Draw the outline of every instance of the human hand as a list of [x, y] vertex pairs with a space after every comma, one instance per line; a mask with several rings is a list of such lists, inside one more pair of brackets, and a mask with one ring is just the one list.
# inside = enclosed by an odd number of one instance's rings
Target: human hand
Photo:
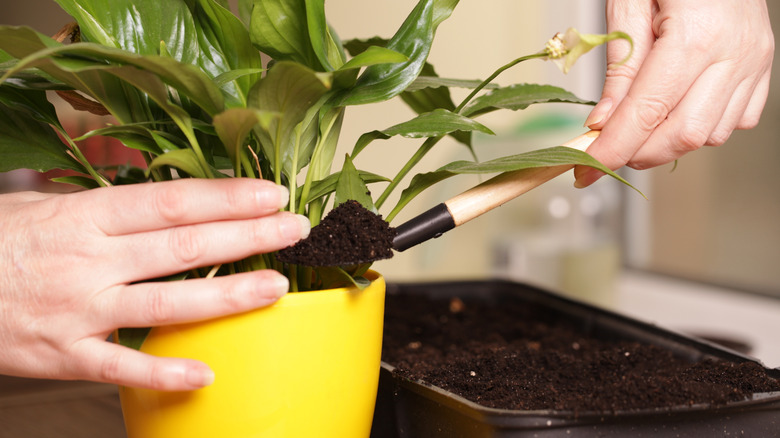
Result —
[[[603, 131], [587, 151], [612, 170], [627, 165], [636, 169], [645, 169], [674, 161], [686, 153], [704, 146], [721, 146], [735, 129], [749, 129], [756, 126], [767, 98], [774, 43], [765, 0], [607, 0], [607, 31], [621, 30], [631, 35], [634, 41], [634, 55], [624, 64], [608, 69], [601, 100], [586, 120], [586, 127]], [[575, 170], [576, 186], [585, 188], [604, 174], [579, 165]], [[617, 40], [608, 44], [606, 57], [610, 66], [618, 62], [628, 53], [628, 44]]]
[[153, 357], [105, 340], [118, 327], [148, 327], [201, 320], [245, 311], [271, 304], [289, 289], [287, 279], [275, 271], [268, 270], [221, 277], [168, 282], [139, 282], [206, 266], [238, 260], [254, 254], [281, 249], [306, 236], [310, 227], [305, 217], [277, 211], [287, 203], [288, 191], [267, 181], [243, 179], [191, 180], [104, 188], [66, 195], [23, 193], [0, 196], [0, 343], [0, 373], [27, 377], [88, 380], [163, 390], [191, 390], [210, 384], [215, 377], [207, 365], [190, 359]]

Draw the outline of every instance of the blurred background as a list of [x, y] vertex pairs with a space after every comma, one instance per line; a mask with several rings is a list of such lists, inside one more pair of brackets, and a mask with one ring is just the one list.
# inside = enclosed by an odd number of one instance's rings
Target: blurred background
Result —
[[[639, 313], [641, 305], [620, 301], [620, 291], [642, 289], [639, 283], [626, 282], [626, 272], [648, 279], [672, 279], [712, 298], [725, 289], [746, 299], [780, 297], [780, 179], [779, 126], [780, 83], [775, 77], [759, 128], [734, 133], [726, 145], [718, 148], [705, 148], [682, 158], [674, 172], [671, 165], [641, 172], [623, 170], [623, 175], [648, 196], [648, 200], [606, 177], [587, 190], [574, 190], [572, 174], [566, 174], [488, 214], [433, 240], [375, 265], [390, 281], [422, 281], [498, 277], [533, 283], [601, 305]], [[480, 80], [513, 58], [539, 51], [553, 34], [573, 26], [585, 33], [604, 33], [604, 1], [578, 0], [547, 2], [492, 0], [488, 3], [462, 0], [452, 17], [441, 25], [430, 59], [440, 76]], [[557, 145], [585, 131], [582, 125], [591, 107], [549, 103], [518, 112], [503, 112], [479, 120], [500, 135], [477, 137], [475, 150], [481, 160]], [[342, 39], [391, 36], [415, 4], [414, 0], [386, 1], [331, 1], [327, 3], [328, 18]], [[560, 85], [583, 98], [598, 100], [605, 70], [604, 50], [597, 50], [583, 57], [567, 76], [549, 62], [533, 61], [515, 67], [497, 80], [504, 85], [520, 82]], [[363, 132], [390, 127], [413, 116], [401, 102], [349, 109], [341, 142], [345, 154]], [[24, 2], [4, 1], [0, 21], [4, 24], [26, 24], [53, 35], [68, 19], [51, 0], [28, 0]], [[358, 168], [393, 176], [421, 141], [403, 139], [375, 142], [355, 160]], [[445, 181], [416, 199], [395, 221], [395, 225], [482, 181], [478, 177], [466, 176]], [[463, 145], [444, 141], [415, 170], [424, 173], [452, 161], [472, 158]], [[0, 190], [40, 189], [41, 179], [25, 171], [0, 175]], [[775, 27], [780, 20], [780, 4], [769, 5]], [[652, 317], [660, 320], [671, 311], [661, 308]], [[74, 124], [86, 123], [74, 114]], [[666, 282], [659, 287], [676, 290]]]

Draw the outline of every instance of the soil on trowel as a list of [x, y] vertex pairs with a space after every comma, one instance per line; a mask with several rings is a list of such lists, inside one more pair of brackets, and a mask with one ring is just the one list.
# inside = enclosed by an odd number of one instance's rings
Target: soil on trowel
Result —
[[330, 212], [317, 226], [313, 227], [308, 237], [292, 246], [279, 251], [277, 257], [281, 262], [312, 266], [327, 266], [354, 265], [393, 257], [392, 244], [396, 231], [382, 217], [366, 209], [356, 201], [351, 200], [340, 204]]
[[693, 364], [675, 356], [670, 351], [652, 345], [625, 341], [594, 339], [544, 308], [537, 308], [527, 303], [514, 303], [492, 306], [484, 302], [455, 299], [433, 300], [418, 296], [388, 296], [386, 311], [383, 360], [396, 367], [395, 372], [406, 378], [432, 384], [486, 407], [515, 410], [617, 411], [675, 407], [699, 404], [714, 406], [745, 399], [756, 393], [780, 391], [780, 383], [766, 374], [765, 369], [754, 362], [736, 363], [708, 360]]

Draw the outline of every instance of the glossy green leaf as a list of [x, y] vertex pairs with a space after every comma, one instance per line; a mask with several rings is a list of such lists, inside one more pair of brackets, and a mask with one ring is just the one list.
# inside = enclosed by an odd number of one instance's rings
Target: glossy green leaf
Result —
[[[304, 186], [304, 192], [312, 181], [321, 180], [331, 175], [332, 165], [338, 146], [338, 141], [340, 136], [344, 115], [344, 108], [335, 107], [325, 112], [322, 116], [318, 127], [319, 131], [319, 142], [311, 153], [309, 164], [309, 168], [306, 174], [306, 182]], [[314, 199], [310, 193], [305, 196], [309, 199]], [[306, 157], [302, 157], [298, 160], [303, 162]]]
[[125, 51], [88, 43], [81, 43], [64, 46], [58, 44], [48, 49], [46, 44], [37, 34], [26, 28], [15, 28], [0, 26], [0, 49], [9, 49], [13, 55], [23, 59], [9, 74], [31, 67], [38, 67], [59, 80], [99, 100], [121, 120], [127, 122], [135, 121], [136, 116], [131, 114], [132, 109], [127, 107], [133, 105], [120, 81], [107, 77], [99, 71], [108, 69], [107, 61], [120, 65], [131, 65], [159, 76], [162, 80], [190, 98], [211, 115], [221, 112], [224, 108], [224, 99], [221, 91], [206, 74], [194, 66], [180, 63], [168, 58], [156, 56], [140, 56]]
[[546, 103], [569, 103], [593, 105], [595, 102], [578, 98], [572, 93], [556, 86], [533, 84], [520, 84], [496, 89], [485, 95], [476, 98], [462, 110], [462, 114], [473, 117], [494, 111], [498, 109], [521, 110], [533, 104]]
[[457, 174], [452, 172], [441, 170], [415, 175], [407, 188], [403, 190], [397, 203], [391, 212], [387, 215], [386, 220], [390, 223], [404, 207], [421, 193], [430, 187]]
[[262, 65], [260, 54], [251, 42], [248, 31], [244, 24], [228, 10], [221, 6], [215, 4], [210, 0], [197, 0], [193, 6], [193, 17], [198, 37], [198, 43], [200, 54], [198, 61], [198, 66], [212, 77], [219, 77], [224, 74], [237, 71], [254, 72], [249, 74], [233, 76], [232, 81], [222, 84], [229, 97], [229, 106], [246, 106], [246, 100], [248, 93], [252, 86], [259, 78], [258, 72], [262, 70]]
[[641, 192], [621, 177], [585, 152], [565, 146], [555, 146], [479, 163], [463, 161], [454, 162], [444, 166], [434, 172], [417, 175], [413, 178], [408, 188], [403, 191], [397, 204], [388, 216], [388, 220], [392, 220], [412, 199], [431, 186], [450, 177], [460, 174], [490, 174], [508, 172], [538, 168], [568, 165], [569, 166], [581, 165], [590, 167], [601, 171], [635, 190], [644, 196]]
[[251, 42], [260, 50], [278, 61], [288, 60], [298, 62], [314, 70], [321, 70], [321, 65], [312, 48], [308, 30], [306, 5], [305, 0], [255, 0], [252, 12], [250, 26]]
[[317, 289], [319, 290], [346, 287], [355, 287], [362, 290], [370, 285], [370, 280], [360, 276], [354, 277], [342, 267], [316, 267], [314, 270], [318, 279]]
[[348, 154], [346, 157], [338, 181], [335, 194], [334, 206], [350, 200], [354, 200], [370, 211], [376, 213], [377, 211], [365, 182], [362, 179], [359, 173]]
[[165, 153], [155, 158], [149, 166], [149, 172], [164, 166], [169, 166], [183, 171], [190, 176], [198, 178], [208, 178], [202, 167], [198, 158], [192, 150], [188, 149], [182, 149]]
[[57, 183], [74, 185], [80, 187], [87, 189], [91, 189], [98, 188], [99, 184], [93, 179], [89, 177], [83, 176], [66, 176], [62, 177], [52, 178], [51, 181]]
[[240, 172], [240, 159], [246, 144], [245, 140], [252, 130], [259, 124], [263, 126], [267, 129], [270, 125], [272, 120], [279, 115], [275, 113], [271, 113], [253, 109], [239, 108], [232, 108], [214, 117], [213, 122], [216, 133], [224, 144], [229, 158], [232, 159], [234, 171]]
[[352, 58], [339, 69], [343, 70], [359, 68], [382, 64], [391, 64], [408, 62], [409, 58], [405, 55], [396, 51], [382, 47], [376, 46], [369, 46], [366, 50]]
[[[309, 196], [309, 200], [315, 200], [329, 195], [335, 192], [341, 172], [339, 171], [329, 175], [325, 179], [312, 183], [311, 190]], [[390, 182], [388, 178], [369, 172], [363, 171], [359, 171], [359, 178], [366, 184], [381, 182]]]
[[257, 130], [264, 154], [273, 163], [279, 163], [280, 169], [274, 165], [275, 173], [287, 169], [291, 169], [295, 153], [296, 135], [296, 127], [303, 122], [310, 109], [318, 103], [328, 90], [330, 75], [319, 74], [304, 66], [293, 62], [283, 61], [275, 64], [251, 92], [249, 103], [251, 107], [274, 113], [279, 113], [279, 117], [271, 122], [268, 128]]
[[141, 125], [127, 124], [126, 125], [112, 126], [93, 130], [74, 140], [79, 141], [98, 136], [102, 136], [114, 138], [122, 142], [124, 146], [158, 155], [164, 152], [155, 140], [149, 127]]
[[387, 43], [386, 48], [406, 55], [409, 59], [407, 63], [375, 65], [367, 68], [365, 72], [360, 76], [356, 85], [338, 100], [339, 105], [355, 105], [371, 103], [387, 100], [401, 93], [415, 80], [422, 70], [428, 57], [436, 29], [440, 23], [450, 16], [458, 0], [421, 0], [416, 6], [396, 33]]
[[44, 91], [24, 90], [14, 88], [3, 83], [0, 87], [0, 103], [5, 105], [18, 111], [24, 111], [38, 121], [62, 128], [61, 127], [55, 108], [49, 101]]
[[150, 328], [121, 328], [116, 332], [118, 340], [116, 340], [120, 345], [137, 350], [141, 350], [140, 349], [151, 330]]
[[442, 136], [457, 131], [469, 132], [478, 131], [491, 135], [495, 135], [490, 129], [470, 118], [442, 109], [438, 109], [431, 112], [422, 114], [411, 120], [380, 131], [370, 132], [362, 135], [356, 144], [352, 154], [354, 156], [364, 149], [371, 141], [378, 139], [387, 139], [398, 135], [409, 138], [421, 138]]
[[82, 165], [68, 154], [68, 148], [60, 139], [52, 128], [46, 123], [40, 121], [27, 110], [11, 108], [4, 103], [0, 103], [0, 173], [21, 168], [25, 168], [43, 172], [55, 169], [67, 169], [87, 173]]
[[56, 0], [65, 11], [79, 22], [82, 37], [85, 41], [89, 41], [143, 55], [158, 55], [162, 41], [175, 59], [188, 64], [196, 62], [199, 54], [197, 31], [191, 13], [184, 0]]
[[434, 32], [433, 19], [434, 0], [421, 0], [388, 43], [387, 48], [403, 54], [410, 59], [405, 63], [375, 65], [367, 68], [359, 78], [356, 85], [337, 101], [339, 105], [355, 105], [372, 103], [387, 100], [401, 93], [418, 75], [422, 69], [432, 45]]
[[333, 71], [341, 68], [345, 61], [344, 51], [339, 42], [333, 38], [325, 16], [324, 0], [305, 0], [305, 4], [307, 17], [307, 23], [311, 46], [314, 53], [323, 67], [327, 71]]

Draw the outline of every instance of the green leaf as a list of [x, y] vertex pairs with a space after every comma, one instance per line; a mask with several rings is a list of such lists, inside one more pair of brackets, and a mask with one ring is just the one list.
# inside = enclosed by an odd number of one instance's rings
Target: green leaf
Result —
[[99, 184], [93, 179], [89, 177], [83, 176], [67, 176], [54, 178], [50, 180], [56, 183], [68, 184], [78, 186], [83, 188], [90, 189], [98, 188]]
[[[453, 88], [460, 88], [473, 89], [480, 85], [483, 81], [479, 80], [471, 80], [461, 79], [443, 78], [427, 73], [427, 65], [422, 74], [411, 83], [406, 89], [407, 92], [415, 92], [431, 88], [436, 89], [440, 88], [444, 89]], [[488, 84], [483, 88], [488, 89], [495, 89], [500, 87], [496, 84]], [[431, 72], [433, 71], [431, 66]]]
[[404, 22], [395, 35], [391, 38], [386, 47], [408, 57], [409, 62], [394, 64], [381, 64], [368, 67], [359, 78], [355, 86], [337, 99], [337, 104], [343, 106], [373, 103], [387, 100], [401, 93], [418, 76], [424, 65], [431, 47], [435, 30], [433, 19], [434, 11], [434, 0], [421, 0]]
[[407, 188], [403, 190], [397, 203], [391, 212], [387, 216], [386, 221], [391, 222], [402, 209], [417, 196], [428, 188], [444, 180], [456, 175], [456, 173], [443, 170], [415, 175]]
[[409, 59], [406, 55], [390, 49], [376, 46], [369, 46], [366, 50], [352, 58], [338, 70], [346, 70], [372, 66], [375, 65], [384, 64], [403, 63], [409, 61]]
[[141, 350], [140, 349], [152, 328], [120, 328], [116, 333], [117, 338], [116, 342], [123, 346], [137, 350]]
[[370, 280], [360, 276], [354, 277], [343, 268], [341, 267], [316, 267], [314, 270], [319, 280], [318, 288], [319, 290], [345, 287], [355, 287], [362, 291], [364, 289], [371, 284]]
[[342, 203], [350, 200], [354, 200], [358, 202], [364, 207], [370, 211], [376, 213], [377, 211], [365, 182], [361, 178], [350, 157], [346, 154], [344, 163], [338, 181], [335, 196], [334, 207]]
[[[69, 149], [61, 140], [49, 124], [40, 121], [28, 111], [24, 109], [15, 109], [6, 105], [5, 100], [0, 106], [0, 172], [5, 172], [16, 169], [25, 168], [41, 172], [57, 169], [66, 169], [86, 173], [84, 167], [68, 153]], [[5, 91], [3, 86], [0, 90]]]
[[548, 148], [536, 150], [516, 155], [504, 157], [480, 163], [460, 161], [451, 163], [442, 167], [438, 170], [461, 174], [481, 174], [501, 172], [507, 172], [525, 169], [566, 165], [578, 165], [587, 166], [598, 170], [610, 176], [635, 190], [643, 196], [642, 192], [637, 189], [627, 181], [584, 151], [564, 146], [557, 146]]
[[322, 67], [311, 45], [308, 29], [306, 5], [305, 0], [255, 0], [252, 12], [250, 26], [251, 42], [260, 50], [278, 61], [290, 60], [300, 63], [314, 70], [321, 70]]
[[213, 124], [217, 134], [224, 144], [229, 157], [233, 163], [233, 168], [238, 177], [240, 170], [240, 159], [246, 144], [245, 141], [247, 137], [256, 125], [260, 124], [267, 129], [271, 125], [271, 120], [278, 116], [278, 114], [253, 109], [239, 108], [233, 108], [215, 116], [213, 120]]
[[198, 0], [193, 6], [193, 17], [198, 35], [198, 42], [200, 53], [198, 65], [212, 77], [219, 77], [224, 81], [224, 74], [239, 71], [246, 72], [246, 74], [234, 75], [228, 83], [223, 82], [223, 86], [230, 97], [229, 106], [245, 106], [248, 93], [252, 86], [260, 77], [258, 73], [263, 69], [260, 55], [251, 42], [248, 30], [240, 20], [228, 10], [221, 6], [215, 4], [210, 0]]
[[45, 91], [23, 90], [10, 87], [4, 84], [0, 86], [0, 103], [4, 104], [17, 110], [26, 112], [36, 120], [40, 122], [56, 126], [61, 127], [55, 108], [48, 100]]
[[119, 48], [142, 55], [158, 55], [161, 41], [175, 59], [187, 64], [196, 62], [199, 53], [197, 43], [198, 39], [195, 24], [189, 9], [183, 0], [102, 0], [56, 0], [67, 13], [76, 19], [79, 24], [83, 40], [110, 47]]
[[522, 110], [533, 104], [554, 102], [592, 105], [596, 103], [579, 98], [572, 93], [558, 87], [548, 85], [528, 84], [518, 84], [498, 89], [475, 99], [463, 109], [462, 114], [473, 117], [494, 111], [498, 109]]
[[422, 114], [413, 119], [383, 130], [366, 133], [361, 136], [356, 144], [352, 154], [354, 156], [364, 149], [371, 141], [378, 139], [387, 139], [397, 135], [409, 138], [421, 138], [442, 136], [455, 131], [461, 131], [466, 132], [477, 131], [492, 135], [495, 135], [489, 128], [469, 118], [444, 109], [438, 109], [431, 112]]
[[150, 164], [147, 174], [152, 171], [163, 166], [168, 166], [176, 168], [185, 172], [191, 176], [199, 178], [205, 178], [209, 177], [205, 173], [196, 154], [190, 149], [181, 149], [179, 150], [171, 151], [157, 157]]
[[324, 0], [305, 0], [306, 8], [308, 30], [311, 46], [314, 53], [323, 67], [327, 71], [333, 71], [341, 68], [345, 61], [344, 51], [339, 42], [333, 38], [325, 17], [324, 4]]
[[279, 114], [278, 118], [272, 120], [267, 129], [257, 130], [265, 156], [274, 163], [274, 172], [291, 171], [295, 152], [296, 128], [306, 117], [310, 109], [318, 103], [328, 90], [330, 75], [316, 73], [312, 70], [297, 63], [284, 61], [276, 63], [250, 93], [250, 107]]
[[123, 66], [129, 65], [157, 76], [165, 83], [172, 86], [189, 98], [211, 115], [221, 112], [225, 106], [221, 90], [216, 86], [208, 76], [195, 66], [181, 63], [169, 58], [157, 56], [140, 56], [125, 51], [88, 43], [78, 43], [65, 46], [59, 45], [49, 48], [44, 40], [40, 39], [39, 35], [29, 29], [0, 26], [0, 49], [10, 50], [13, 55], [24, 59], [12, 70], [5, 74], [9, 75], [29, 67], [37, 67], [59, 80], [87, 94], [102, 103], [122, 122], [135, 122], [139, 109], [131, 110], [135, 102], [121, 81], [106, 75], [111, 68], [106, 62], [111, 62]]
[[148, 152], [154, 155], [159, 155], [169, 151], [180, 149], [186, 145], [179, 145], [174, 143], [175, 139], [171, 138], [171, 134], [156, 130], [150, 129], [148, 123], [113, 125], [90, 131], [75, 140], [80, 141], [93, 137], [102, 136], [114, 138], [120, 141], [124, 146], [142, 151]]
[[386, 219], [390, 221], [414, 198], [426, 189], [435, 184], [446, 179], [459, 174], [487, 174], [516, 171], [535, 168], [550, 167], [566, 165], [581, 165], [591, 167], [601, 171], [635, 190], [643, 196], [645, 195], [624, 179], [585, 152], [565, 146], [556, 146], [549, 148], [541, 149], [480, 163], [461, 161], [451, 163], [442, 167], [436, 171], [417, 175], [413, 178], [408, 187], [402, 193], [400, 199]]
[[[314, 200], [324, 197], [336, 191], [336, 189], [341, 173], [340, 171], [329, 175], [324, 179], [317, 181], [312, 184], [309, 199]], [[364, 183], [368, 184], [380, 182], [390, 182], [388, 178], [369, 172], [359, 171], [359, 177]]]

